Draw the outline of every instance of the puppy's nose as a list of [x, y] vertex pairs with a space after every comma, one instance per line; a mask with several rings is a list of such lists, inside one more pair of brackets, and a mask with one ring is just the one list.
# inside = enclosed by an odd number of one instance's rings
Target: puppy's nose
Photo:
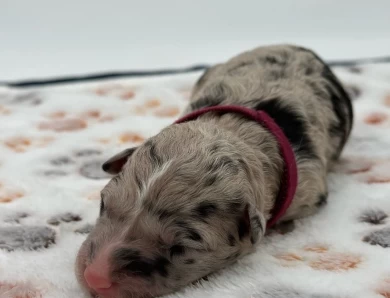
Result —
[[93, 262], [85, 269], [84, 274], [84, 278], [90, 289], [98, 294], [103, 297], [115, 297], [114, 290], [115, 292], [115, 288], [110, 277], [110, 269], [109, 269], [107, 253], [103, 252], [97, 256]]
[[88, 266], [90, 267], [87, 267], [84, 273], [84, 277], [90, 288], [97, 291], [100, 290], [106, 290], [111, 288], [112, 287], [112, 283], [110, 279], [104, 273], [104, 272], [96, 270], [95, 268], [90, 268], [93, 266]]

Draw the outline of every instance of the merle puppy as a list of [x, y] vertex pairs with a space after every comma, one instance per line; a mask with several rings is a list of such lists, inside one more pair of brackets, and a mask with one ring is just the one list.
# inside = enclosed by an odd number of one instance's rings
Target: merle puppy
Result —
[[[327, 172], [331, 164], [337, 160], [351, 132], [353, 116], [350, 98], [328, 66], [312, 50], [290, 45], [276, 45], [257, 48], [241, 54], [222, 64], [215, 65], [204, 73], [194, 87], [191, 102], [184, 114], [201, 111], [196, 115], [169, 126], [137, 148], [130, 148], [109, 159], [103, 166], [104, 171], [116, 175], [102, 191], [100, 214], [95, 227], [81, 247], [77, 259], [76, 272], [81, 285], [92, 295], [105, 298], [152, 297], [170, 293], [215, 271], [231, 264], [241, 257], [253, 251], [271, 224], [285, 222], [315, 213], [327, 200]], [[259, 110], [275, 122], [270, 127], [264, 119], [257, 121], [247, 115]], [[281, 190], [287, 188], [287, 195], [280, 201]], [[214, 110], [215, 105], [223, 110]]]

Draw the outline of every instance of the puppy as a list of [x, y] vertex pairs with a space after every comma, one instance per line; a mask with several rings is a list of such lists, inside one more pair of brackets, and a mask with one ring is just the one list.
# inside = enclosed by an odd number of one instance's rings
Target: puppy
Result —
[[290, 45], [264, 46], [241, 54], [222, 64], [215, 65], [206, 71], [194, 86], [190, 104], [184, 114], [216, 107], [233, 106], [266, 113], [282, 131], [289, 144], [294, 161], [288, 163], [281, 150], [281, 143], [272, 130], [238, 112], [203, 112], [193, 119], [169, 126], [137, 148], [130, 148], [114, 156], [102, 166], [105, 171], [115, 175], [101, 193], [100, 215], [93, 230], [80, 249], [77, 259], [76, 273], [82, 287], [93, 295], [106, 298], [153, 297], [170, 293], [233, 263], [238, 259], [251, 252], [261, 240], [278, 204], [281, 188], [286, 186], [285, 173], [290, 163], [296, 167], [292, 174], [296, 179], [293, 194], [286, 210], [279, 214], [277, 224], [314, 214], [327, 201], [326, 175], [331, 164], [337, 160], [351, 132], [353, 116], [350, 98], [328, 66], [312, 50]]

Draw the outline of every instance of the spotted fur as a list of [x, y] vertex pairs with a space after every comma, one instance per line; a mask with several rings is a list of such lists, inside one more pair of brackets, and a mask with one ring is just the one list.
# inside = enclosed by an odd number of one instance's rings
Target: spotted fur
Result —
[[[269, 218], [280, 187], [283, 165], [275, 138], [262, 126], [239, 115], [208, 113], [193, 121], [169, 126], [141, 146], [119, 153], [104, 164], [104, 171], [118, 175], [103, 189], [101, 213], [95, 227], [81, 248], [78, 256], [77, 273], [81, 284], [88, 288], [83, 276], [85, 268], [104, 257], [110, 265], [105, 275], [119, 287], [116, 297], [149, 297], [169, 293], [231, 264], [241, 257], [253, 251], [266, 232], [266, 222]], [[351, 131], [353, 117], [349, 96], [326, 64], [310, 50], [290, 45], [259, 47], [235, 57], [225, 63], [216, 65], [205, 72], [194, 87], [189, 105], [185, 113], [215, 105], [239, 105], [267, 112], [281, 127], [293, 147], [298, 164], [299, 180], [294, 201], [280, 222], [285, 222], [312, 214], [326, 203], [327, 193], [326, 174], [332, 163], [339, 157]], [[92, 245], [95, 249], [94, 256], [89, 252]], [[135, 275], [142, 277], [141, 281], [133, 279]]]

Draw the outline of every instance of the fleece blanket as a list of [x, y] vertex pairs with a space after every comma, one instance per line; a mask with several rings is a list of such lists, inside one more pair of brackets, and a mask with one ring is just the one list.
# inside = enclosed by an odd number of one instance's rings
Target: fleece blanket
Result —
[[[120, 150], [140, 143], [174, 121], [187, 104], [191, 87], [202, 72], [188, 74], [98, 81], [88, 83], [34, 88], [0, 88], [0, 298], [54, 298], [85, 297], [81, 292], [74, 276], [75, 257], [79, 247], [95, 222], [99, 207], [99, 192], [110, 178], [99, 168], [104, 160]], [[390, 64], [367, 64], [359, 66], [333, 68], [352, 96], [356, 116], [352, 136], [339, 162], [329, 175], [330, 194], [328, 203], [317, 215], [295, 222], [295, 229], [288, 232], [273, 231], [259, 244], [256, 252], [244, 258], [232, 266], [168, 297], [201, 298], [205, 297], [288, 298], [381, 298], [390, 296]]]

